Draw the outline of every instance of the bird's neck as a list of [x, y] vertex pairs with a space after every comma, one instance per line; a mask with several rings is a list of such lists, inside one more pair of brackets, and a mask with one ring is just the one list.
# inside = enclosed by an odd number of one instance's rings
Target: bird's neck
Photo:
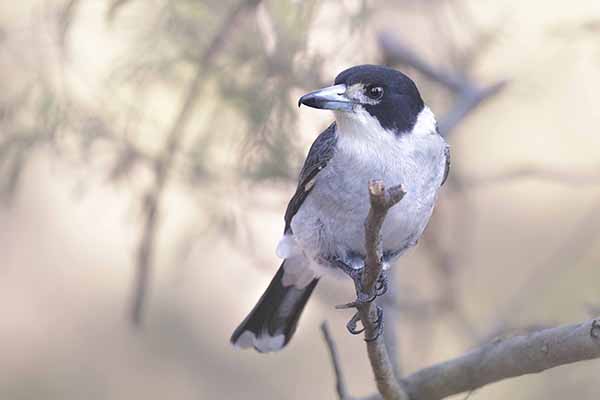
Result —
[[418, 116], [415, 124], [410, 132], [397, 133], [383, 128], [377, 119], [364, 110], [358, 110], [352, 113], [337, 112], [336, 117], [337, 151], [340, 156], [347, 157], [359, 164], [369, 165], [373, 162], [382, 162], [384, 166], [396, 164], [399, 160], [409, 160], [417, 153], [428, 147], [433, 135], [437, 136], [436, 121], [434, 115], [428, 107], [424, 107]]
[[339, 111], [335, 113], [338, 133], [357, 140], [363, 141], [380, 140], [389, 136], [395, 136], [412, 135], [417, 137], [430, 135], [437, 133], [437, 123], [434, 115], [429, 107], [424, 106], [418, 115], [415, 123], [411, 130], [407, 132], [397, 132], [384, 128], [377, 119], [369, 113], [363, 108], [359, 106], [358, 109], [351, 113]]
[[369, 142], [379, 140], [388, 136], [394, 136], [394, 133], [383, 128], [379, 121], [363, 108], [359, 106], [354, 112], [336, 112], [336, 123], [338, 138], [342, 138], [348, 140], [368, 143]]
[[384, 129], [376, 118], [363, 109], [350, 113], [336, 113], [337, 152], [340, 157], [348, 157], [356, 167], [364, 164], [366, 166], [370, 164], [372, 160], [378, 160], [383, 158], [397, 147], [399, 143], [399, 137], [392, 131]]

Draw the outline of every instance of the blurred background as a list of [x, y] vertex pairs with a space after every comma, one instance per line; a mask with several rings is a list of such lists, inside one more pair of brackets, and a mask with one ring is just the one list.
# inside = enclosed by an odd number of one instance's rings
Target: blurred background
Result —
[[[0, 398], [5, 399], [328, 399], [335, 398], [334, 376], [318, 325], [326, 319], [336, 340], [351, 393], [364, 396], [375, 391], [362, 339], [348, 335], [343, 325], [352, 314], [332, 307], [352, 299], [351, 282], [322, 281], [304, 314], [293, 342], [281, 353], [265, 355], [232, 349], [228, 337], [263, 291], [280, 262], [273, 252], [283, 228], [283, 214], [302, 160], [312, 140], [332, 121], [331, 113], [295, 106], [298, 96], [331, 83], [337, 72], [359, 63], [385, 63], [403, 70], [416, 81], [452, 146], [453, 168], [425, 237], [394, 269], [394, 285], [386, 300], [388, 339], [403, 374], [460, 354], [492, 338], [540, 327], [583, 320], [600, 310], [600, 276], [600, 1], [561, 2], [502, 0], [346, 0], [342, 1], [258, 0], [25, 0], [0, 3]], [[596, 360], [495, 384], [472, 393], [471, 398], [500, 399], [597, 398], [600, 363]]]

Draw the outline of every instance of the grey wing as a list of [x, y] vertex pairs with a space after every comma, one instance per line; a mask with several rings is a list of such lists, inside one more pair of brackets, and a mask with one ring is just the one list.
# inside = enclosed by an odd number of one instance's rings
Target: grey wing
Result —
[[450, 146], [446, 145], [445, 152], [444, 150], [445, 160], [445, 167], [444, 176], [442, 182], [440, 186], [443, 186], [447, 179], [450, 171], [451, 161]]
[[285, 215], [285, 228], [284, 233], [291, 233], [291, 223], [292, 219], [299, 209], [314, 185], [315, 180], [318, 174], [327, 164], [333, 156], [337, 139], [335, 123], [332, 123], [327, 129], [320, 134], [312, 145], [300, 173], [298, 185], [296, 191], [288, 204]]

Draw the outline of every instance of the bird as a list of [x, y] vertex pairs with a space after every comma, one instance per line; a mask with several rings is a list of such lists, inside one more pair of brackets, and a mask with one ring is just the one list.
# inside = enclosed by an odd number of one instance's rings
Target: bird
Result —
[[[285, 225], [283, 235], [276, 248], [276, 254], [284, 260], [264, 293], [252, 310], [233, 332], [230, 341], [237, 348], [252, 348], [262, 353], [278, 351], [287, 345], [294, 333], [303, 310], [321, 277], [332, 272], [343, 271], [356, 281], [364, 267], [365, 249], [364, 223], [370, 207], [368, 184], [373, 179], [383, 180], [389, 186], [401, 185], [405, 194], [400, 202], [389, 210], [381, 230], [383, 254], [383, 270], [388, 274], [391, 265], [407, 250], [416, 245], [430, 219], [440, 189], [448, 177], [450, 166], [450, 147], [439, 132], [434, 114], [424, 102], [416, 85], [407, 75], [386, 65], [356, 65], [339, 73], [331, 86], [305, 94], [298, 100], [298, 105], [334, 111], [335, 120], [314, 140], [299, 175], [297, 188], [288, 204], [284, 219]], [[379, 283], [379, 288], [385, 287], [385, 274]]]

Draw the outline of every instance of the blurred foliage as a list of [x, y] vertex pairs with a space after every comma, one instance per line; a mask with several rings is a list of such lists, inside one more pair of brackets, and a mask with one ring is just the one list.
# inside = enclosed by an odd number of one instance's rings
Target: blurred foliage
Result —
[[[81, 10], [87, 5], [85, 0], [71, 0], [56, 3], [49, 13], [60, 55], [58, 76], [48, 68], [35, 75], [22, 74], [13, 96], [10, 92], [0, 93], [2, 142], [0, 153], [4, 195], [13, 193], [31, 150], [43, 143], [61, 151], [66, 157], [94, 162], [96, 143], [101, 142], [103, 150], [109, 144], [114, 155], [114, 166], [108, 169], [111, 180], [124, 178], [139, 164], [152, 168], [162, 149], [167, 130], [154, 123], [153, 119], [167, 120], [175, 111], [166, 108], [163, 115], [156, 115], [156, 105], [151, 104], [154, 98], [164, 98], [167, 92], [172, 103], [174, 94], [183, 92], [190, 83], [190, 72], [220, 29], [225, 17], [241, 2], [232, 0], [226, 1], [154, 0], [148, 1], [116, 0], [104, 6], [106, 31], [136, 25], [126, 50], [117, 56], [99, 86], [101, 90], [97, 101], [87, 99], [74, 88], [71, 67], [72, 45], [82, 28]], [[295, 99], [298, 93], [324, 84], [321, 75], [323, 56], [307, 48], [312, 24], [324, 1], [263, 1], [256, 10], [246, 13], [218, 55], [210, 62], [190, 125], [190, 137], [179, 149], [179, 172], [192, 186], [199, 181], [233, 179], [240, 177], [252, 181], [292, 178], [304, 153], [297, 146]], [[370, 12], [365, 0], [356, 7], [341, 7], [339, 19], [355, 34]]]
[[0, 138], [0, 172], [2, 177], [0, 187], [0, 193], [4, 200], [10, 200], [11, 196], [15, 191], [29, 155], [39, 146], [43, 144], [54, 144], [63, 120], [63, 111], [52, 95], [46, 91], [44, 87], [28, 84], [15, 94], [7, 98], [1, 99], [0, 108], [0, 128], [3, 134]]

